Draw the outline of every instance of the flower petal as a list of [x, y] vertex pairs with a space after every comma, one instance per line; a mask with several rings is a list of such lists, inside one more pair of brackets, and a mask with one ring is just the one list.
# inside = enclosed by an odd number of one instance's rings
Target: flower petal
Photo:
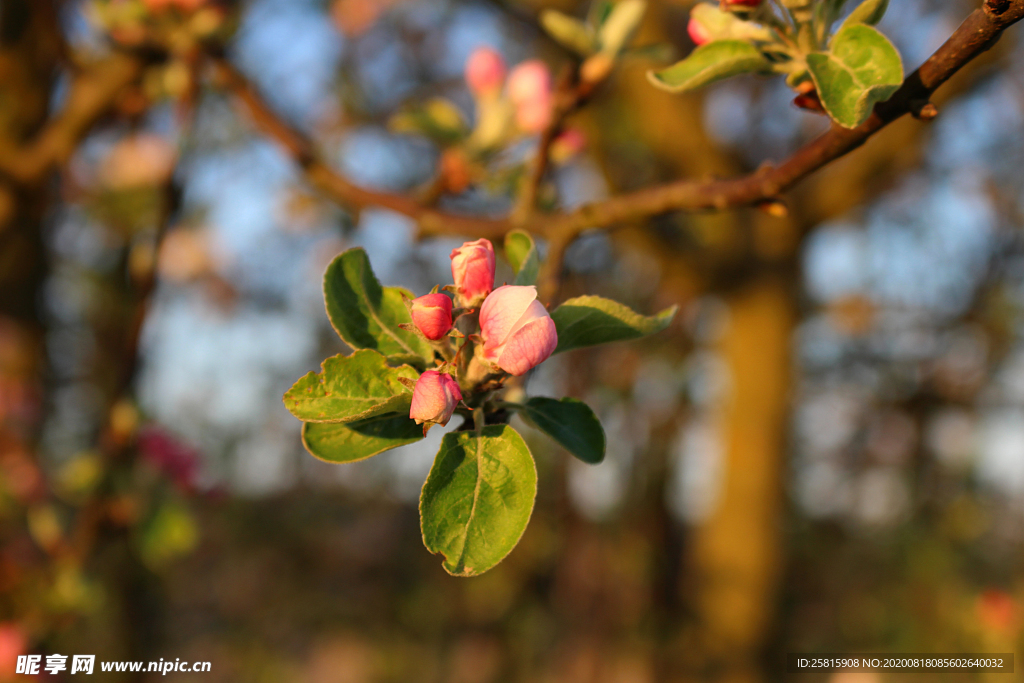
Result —
[[494, 290], [483, 303], [479, 317], [482, 337], [485, 343], [485, 349], [493, 349], [503, 344], [517, 323], [537, 297], [536, 287], [530, 286], [521, 286], [505, 285]]
[[557, 345], [557, 333], [554, 322], [550, 317], [545, 315], [531, 321], [519, 329], [506, 344], [498, 359], [498, 365], [509, 374], [516, 376], [524, 374], [529, 370], [547, 359], [553, 352]]

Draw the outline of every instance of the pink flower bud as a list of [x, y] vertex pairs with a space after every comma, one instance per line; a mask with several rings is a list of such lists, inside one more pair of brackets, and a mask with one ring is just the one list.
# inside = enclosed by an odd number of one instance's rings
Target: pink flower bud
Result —
[[493, 289], [495, 270], [495, 256], [493, 246], [488, 239], [480, 239], [474, 242], [467, 242], [451, 252], [453, 278], [461, 305], [470, 308], [478, 306]]
[[760, 5], [762, 0], [724, 0], [725, 5], [729, 6], [744, 7], [748, 7], [752, 8], [756, 7]]
[[687, 28], [689, 36], [695, 45], [699, 46], [711, 41], [711, 36], [703, 25], [698, 22], [695, 18], [690, 18]]
[[543, 304], [537, 300], [537, 289], [532, 286], [512, 286], [507, 285], [498, 288], [488, 296], [481, 309], [479, 318], [484, 344], [482, 357], [512, 375], [521, 375], [545, 360], [552, 354], [557, 345], [557, 332], [554, 323]]
[[410, 411], [410, 418], [415, 420], [417, 424], [425, 423], [446, 425], [450, 419], [457, 405], [462, 398], [457, 382], [451, 375], [433, 370], [428, 370], [421, 375], [415, 385]]
[[555, 164], [562, 164], [570, 160], [582, 151], [586, 146], [586, 136], [578, 129], [570, 128], [565, 130], [555, 138], [551, 145], [549, 154], [552, 160]]
[[508, 96], [514, 106], [517, 126], [526, 133], [538, 133], [545, 129], [551, 120], [553, 102], [551, 76], [547, 66], [541, 60], [531, 60], [518, 64], [511, 72], [508, 82]]
[[452, 299], [446, 295], [441, 293], [434, 293], [415, 298], [411, 304], [411, 316], [413, 322], [426, 338], [435, 341], [441, 339], [448, 333], [452, 326]]
[[492, 48], [482, 47], [475, 50], [468, 59], [465, 66], [465, 79], [468, 87], [473, 94], [478, 97], [497, 94], [500, 90], [506, 75], [506, 65], [500, 54]]

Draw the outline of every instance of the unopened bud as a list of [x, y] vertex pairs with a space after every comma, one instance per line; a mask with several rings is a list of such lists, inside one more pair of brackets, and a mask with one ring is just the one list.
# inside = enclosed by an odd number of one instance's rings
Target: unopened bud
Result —
[[603, 52], [591, 56], [585, 60], [581, 67], [580, 74], [581, 80], [587, 83], [594, 84], [602, 82], [608, 75], [611, 71], [614, 65], [614, 60], [613, 56]]
[[451, 252], [452, 270], [453, 278], [460, 305], [466, 308], [475, 308], [481, 304], [493, 288], [495, 272], [495, 257], [492, 243], [484, 238], [473, 242], [467, 242]]
[[504, 60], [496, 50], [488, 47], [482, 47], [475, 50], [470, 56], [466, 63], [464, 76], [468, 87], [473, 94], [478, 97], [492, 97], [498, 94], [505, 80], [506, 68]]
[[428, 370], [422, 374], [416, 383], [410, 409], [410, 418], [415, 420], [417, 424], [424, 424], [424, 433], [434, 424], [446, 425], [450, 419], [457, 405], [463, 398], [457, 382], [451, 375], [433, 370]]
[[433, 293], [416, 298], [411, 302], [410, 311], [413, 322], [428, 340], [436, 341], [446, 336], [452, 326], [452, 300], [447, 295], [440, 293]]

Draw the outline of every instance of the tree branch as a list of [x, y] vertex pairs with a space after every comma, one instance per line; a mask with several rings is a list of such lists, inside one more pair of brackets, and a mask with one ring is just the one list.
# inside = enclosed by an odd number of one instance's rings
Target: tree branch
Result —
[[[674, 211], [717, 210], [752, 205], [778, 195], [821, 167], [855, 149], [891, 122], [909, 113], [920, 115], [933, 92], [972, 59], [992, 46], [1006, 28], [1024, 18], [1024, 0], [986, 0], [919, 69], [910, 75], [889, 101], [877, 105], [871, 117], [856, 129], [846, 129], [834, 124], [828, 131], [802, 147], [778, 166], [766, 165], [748, 176], [722, 180], [673, 182], [585, 205], [573, 211], [531, 215], [522, 227], [564, 246], [584, 230], [607, 227]], [[357, 210], [371, 205], [389, 209], [415, 220], [422, 236], [452, 234], [499, 238], [517, 225], [514, 217], [498, 218], [468, 216], [437, 211], [403, 195], [366, 189], [355, 185], [318, 159], [309, 140], [278, 118], [245, 77], [221, 57], [214, 60], [220, 78], [246, 108], [258, 127], [281, 144], [303, 169], [312, 184], [334, 200]]]
[[51, 171], [68, 160], [81, 140], [98, 120], [111, 108], [122, 91], [141, 77], [146, 63], [140, 57], [124, 53], [116, 53], [74, 76], [63, 107], [29, 143], [20, 146], [16, 140], [0, 139], [0, 173], [18, 185], [34, 185], [44, 180]]
[[248, 113], [256, 127], [275, 140], [304, 171], [309, 182], [326, 196], [351, 209], [358, 210], [369, 207], [385, 208], [416, 220], [421, 235], [459, 234], [476, 235], [491, 238], [500, 238], [510, 229], [506, 220], [464, 216], [437, 211], [407, 196], [364, 188], [354, 184], [325, 164], [318, 156], [311, 141], [280, 118], [269, 106], [248, 79], [222, 57], [216, 57], [213, 62], [217, 77], [223, 86], [233, 93]]

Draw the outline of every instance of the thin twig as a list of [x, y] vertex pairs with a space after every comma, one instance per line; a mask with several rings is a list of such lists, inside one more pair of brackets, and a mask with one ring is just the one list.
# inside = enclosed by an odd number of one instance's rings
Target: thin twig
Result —
[[464, 235], [497, 239], [517, 226], [565, 246], [584, 230], [608, 227], [675, 211], [721, 210], [748, 205], [775, 198], [808, 175], [855, 149], [891, 122], [915, 110], [962, 67], [995, 43], [1004, 29], [1024, 18], [1024, 0], [986, 0], [919, 69], [910, 75], [890, 100], [877, 106], [869, 119], [856, 129], [845, 129], [835, 123], [822, 135], [808, 143], [777, 166], [765, 166], [747, 176], [722, 180], [673, 182], [587, 204], [569, 212], [531, 214], [520, 227], [512, 215], [502, 218], [471, 216], [438, 211], [403, 195], [371, 190], [356, 186], [316, 157], [311, 141], [280, 119], [244, 76], [222, 58], [215, 58], [215, 66], [225, 86], [235, 94], [261, 130], [279, 142], [304, 170], [310, 182], [333, 200], [355, 209], [373, 206], [389, 209], [416, 221], [421, 236]]

